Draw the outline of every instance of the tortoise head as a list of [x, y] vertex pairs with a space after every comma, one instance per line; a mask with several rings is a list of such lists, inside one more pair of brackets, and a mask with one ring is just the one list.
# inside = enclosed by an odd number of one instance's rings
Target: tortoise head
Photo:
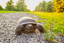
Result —
[[24, 28], [25, 32], [29, 32], [29, 33], [34, 31], [36, 29], [34, 24], [26, 24], [25, 29]]

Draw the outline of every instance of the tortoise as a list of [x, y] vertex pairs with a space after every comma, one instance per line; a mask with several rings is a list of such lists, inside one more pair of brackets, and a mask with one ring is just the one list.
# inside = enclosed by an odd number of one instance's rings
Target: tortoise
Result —
[[45, 31], [43, 27], [41, 26], [43, 25], [38, 24], [33, 18], [29, 17], [23, 17], [19, 19], [17, 23], [17, 26], [15, 32], [16, 35], [21, 35], [21, 33], [31, 33], [35, 31], [35, 29], [37, 29], [42, 33]]

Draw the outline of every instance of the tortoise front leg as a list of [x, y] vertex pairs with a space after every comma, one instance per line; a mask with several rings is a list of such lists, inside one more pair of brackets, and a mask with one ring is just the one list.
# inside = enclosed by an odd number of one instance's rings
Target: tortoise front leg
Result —
[[17, 35], [21, 35], [21, 32], [24, 27], [25, 26], [20, 25], [18, 26], [17, 27], [15, 31], [16, 36]]
[[38, 24], [36, 25], [38, 26], [36, 26], [38, 30], [42, 33], [46, 32], [45, 31], [42, 25]]

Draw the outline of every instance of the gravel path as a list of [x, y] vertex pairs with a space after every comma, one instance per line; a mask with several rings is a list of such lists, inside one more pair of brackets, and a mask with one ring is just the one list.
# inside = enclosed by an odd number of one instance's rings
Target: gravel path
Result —
[[[38, 30], [37, 31], [37, 32], [29, 34], [27, 34], [23, 33], [22, 35], [18, 36], [15, 35], [15, 31], [17, 23], [17, 22], [19, 19], [20, 18], [24, 16], [27, 16], [32, 17], [36, 20], [39, 20], [38, 16], [24, 13], [4, 13], [0, 14], [0, 43], [52, 43], [43, 39], [45, 39], [45, 34], [40, 34]], [[57, 39], [57, 43], [63, 43], [64, 39], [64, 37], [58, 36], [60, 37], [55, 38]], [[39, 34], [38, 35], [38, 33], [39, 33]]]

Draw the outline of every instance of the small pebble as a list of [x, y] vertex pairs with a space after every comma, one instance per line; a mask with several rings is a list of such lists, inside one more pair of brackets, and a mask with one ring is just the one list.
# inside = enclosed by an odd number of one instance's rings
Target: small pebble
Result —
[[5, 31], [0, 31], [0, 34], [4, 34]]

